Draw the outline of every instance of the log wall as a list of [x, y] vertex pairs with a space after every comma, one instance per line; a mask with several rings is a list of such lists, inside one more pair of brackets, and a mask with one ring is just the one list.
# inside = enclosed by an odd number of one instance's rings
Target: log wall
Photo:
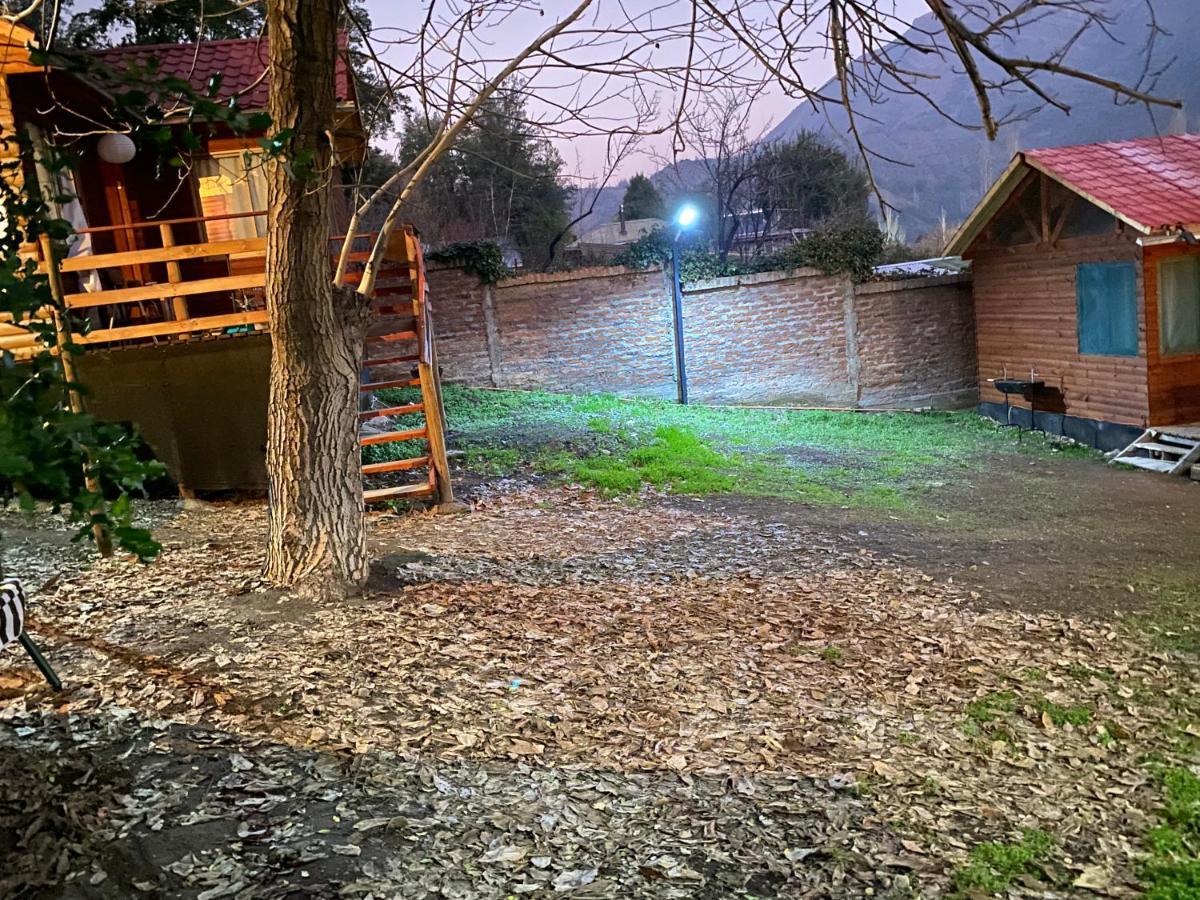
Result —
[[[1150, 412], [1147, 387], [1146, 326], [1141, 279], [1138, 286], [1139, 356], [1081, 355], [1078, 349], [1076, 267], [1081, 263], [1117, 261], [1140, 263], [1141, 251], [1131, 236], [1115, 234], [1099, 237], [1064, 239], [1056, 243], [1004, 248], [983, 244], [972, 251], [980, 394], [983, 402], [1002, 403], [1005, 398], [987, 382], [1007, 372], [1010, 377], [1027, 378], [1032, 367], [1046, 383], [1046, 394], [1038, 398], [1038, 408], [1075, 416], [1133, 425], [1145, 425]], [[1029, 406], [1014, 396], [1014, 405]]]

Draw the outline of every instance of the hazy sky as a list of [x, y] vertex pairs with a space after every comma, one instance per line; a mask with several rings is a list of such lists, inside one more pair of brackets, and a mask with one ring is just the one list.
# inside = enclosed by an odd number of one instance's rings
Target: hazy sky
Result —
[[[516, 52], [531, 40], [534, 28], [544, 29], [556, 14], [560, 14], [576, 4], [567, 0], [546, 0], [543, 6], [546, 16], [538, 20], [518, 16], [491, 32], [492, 52], [496, 58], [503, 58], [504, 51]], [[568, 172], [588, 178], [597, 177], [605, 168], [605, 140], [596, 136], [557, 143]], [[797, 101], [786, 96], [780, 88], [773, 88], [756, 99], [751, 110], [751, 134], [756, 136], [780, 121], [795, 107]], [[367, 0], [366, 4], [370, 11], [376, 28], [412, 26], [415, 12], [412, 5], [391, 0]], [[669, 153], [671, 141], [664, 137], [646, 140], [641, 151], [621, 166], [618, 176], [627, 177], [639, 171], [652, 171], [660, 167], [654, 156]], [[811, 58], [798, 68], [815, 88], [832, 75], [832, 63], [824, 56]], [[929, 10], [924, 0], [882, 0], [881, 8], [894, 3], [897, 16], [907, 21]], [[630, 0], [633, 9], [647, 0]], [[669, 97], [660, 97], [662, 105], [669, 108]], [[424, 12], [428, 2], [422, 2], [420, 9]], [[583, 79], [595, 77], [584, 74]]]

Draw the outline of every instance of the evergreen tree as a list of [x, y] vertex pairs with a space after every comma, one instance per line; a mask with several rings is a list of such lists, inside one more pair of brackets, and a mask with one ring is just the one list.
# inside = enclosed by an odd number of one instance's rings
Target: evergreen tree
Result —
[[638, 173], [628, 183], [623, 199], [623, 207], [626, 220], [653, 218], [665, 218], [665, 206], [662, 198], [649, 178], [643, 174]]
[[[410, 215], [428, 241], [439, 243], [466, 240], [495, 240], [518, 250], [527, 266], [541, 266], [546, 259], [551, 242], [568, 228], [570, 219], [568, 211], [572, 189], [561, 182], [562, 159], [552, 145], [529, 120], [525, 108], [526, 96], [519, 82], [512, 82], [488, 99], [454, 147], [428, 172], [411, 204]], [[410, 114], [403, 129], [398, 158], [407, 163], [428, 144], [433, 134], [427, 118]]]

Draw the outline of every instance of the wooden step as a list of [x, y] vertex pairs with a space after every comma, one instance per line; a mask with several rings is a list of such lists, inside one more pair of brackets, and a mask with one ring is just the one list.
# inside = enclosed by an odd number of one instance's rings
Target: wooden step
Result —
[[423, 483], [411, 484], [393, 487], [374, 489], [364, 491], [364, 499], [366, 503], [383, 502], [395, 499], [409, 499], [432, 495], [435, 491], [434, 486], [424, 481]]
[[367, 464], [362, 467], [363, 475], [369, 475], [408, 470], [424, 466], [429, 463], [429, 456]]
[[1159, 443], [1155, 441], [1134, 444], [1130, 449], [1136, 451], [1140, 450], [1150, 452], [1155, 452], [1180, 456], [1184, 456], [1194, 448], [1194, 444], [1187, 446]]
[[360, 446], [369, 446], [410, 440], [423, 439], [427, 437], [427, 430], [423, 426], [422, 428], [375, 434], [360, 437]]
[[375, 335], [369, 335], [365, 340], [370, 343], [386, 342], [391, 343], [410, 340], [415, 340], [417, 336], [416, 332], [412, 330], [407, 330]]
[[384, 381], [367, 383], [360, 386], [360, 392], [367, 393], [387, 389], [406, 387], [413, 387], [420, 386], [420, 378], [408, 378], [402, 379]]
[[423, 402], [415, 403], [361, 412], [358, 415], [359, 421], [366, 421], [374, 418], [404, 415], [423, 412], [424, 408]]
[[1177, 464], [1176, 461], [1156, 459], [1149, 457], [1128, 456], [1117, 459], [1116, 462], [1123, 464], [1160, 472], [1171, 472]]
[[419, 354], [406, 355], [389, 357], [372, 358], [364, 359], [363, 368], [372, 368], [396, 365], [400, 365], [419, 361]]

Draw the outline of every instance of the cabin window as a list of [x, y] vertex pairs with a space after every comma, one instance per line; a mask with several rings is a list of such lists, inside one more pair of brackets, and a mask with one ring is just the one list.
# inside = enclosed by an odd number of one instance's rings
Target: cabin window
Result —
[[1160, 345], [1163, 354], [1200, 353], [1200, 257], [1190, 256], [1162, 261], [1159, 267], [1159, 301]]
[[[237, 152], [200, 158], [195, 162], [199, 198], [202, 214], [206, 218], [234, 213], [247, 213], [266, 210], [266, 178], [261, 152]], [[218, 220], [205, 223], [208, 241], [215, 241], [261, 237], [266, 233], [265, 215]]]
[[1133, 356], [1138, 353], [1136, 268], [1133, 263], [1122, 262], [1082, 263], [1077, 269], [1078, 344], [1080, 354]]

